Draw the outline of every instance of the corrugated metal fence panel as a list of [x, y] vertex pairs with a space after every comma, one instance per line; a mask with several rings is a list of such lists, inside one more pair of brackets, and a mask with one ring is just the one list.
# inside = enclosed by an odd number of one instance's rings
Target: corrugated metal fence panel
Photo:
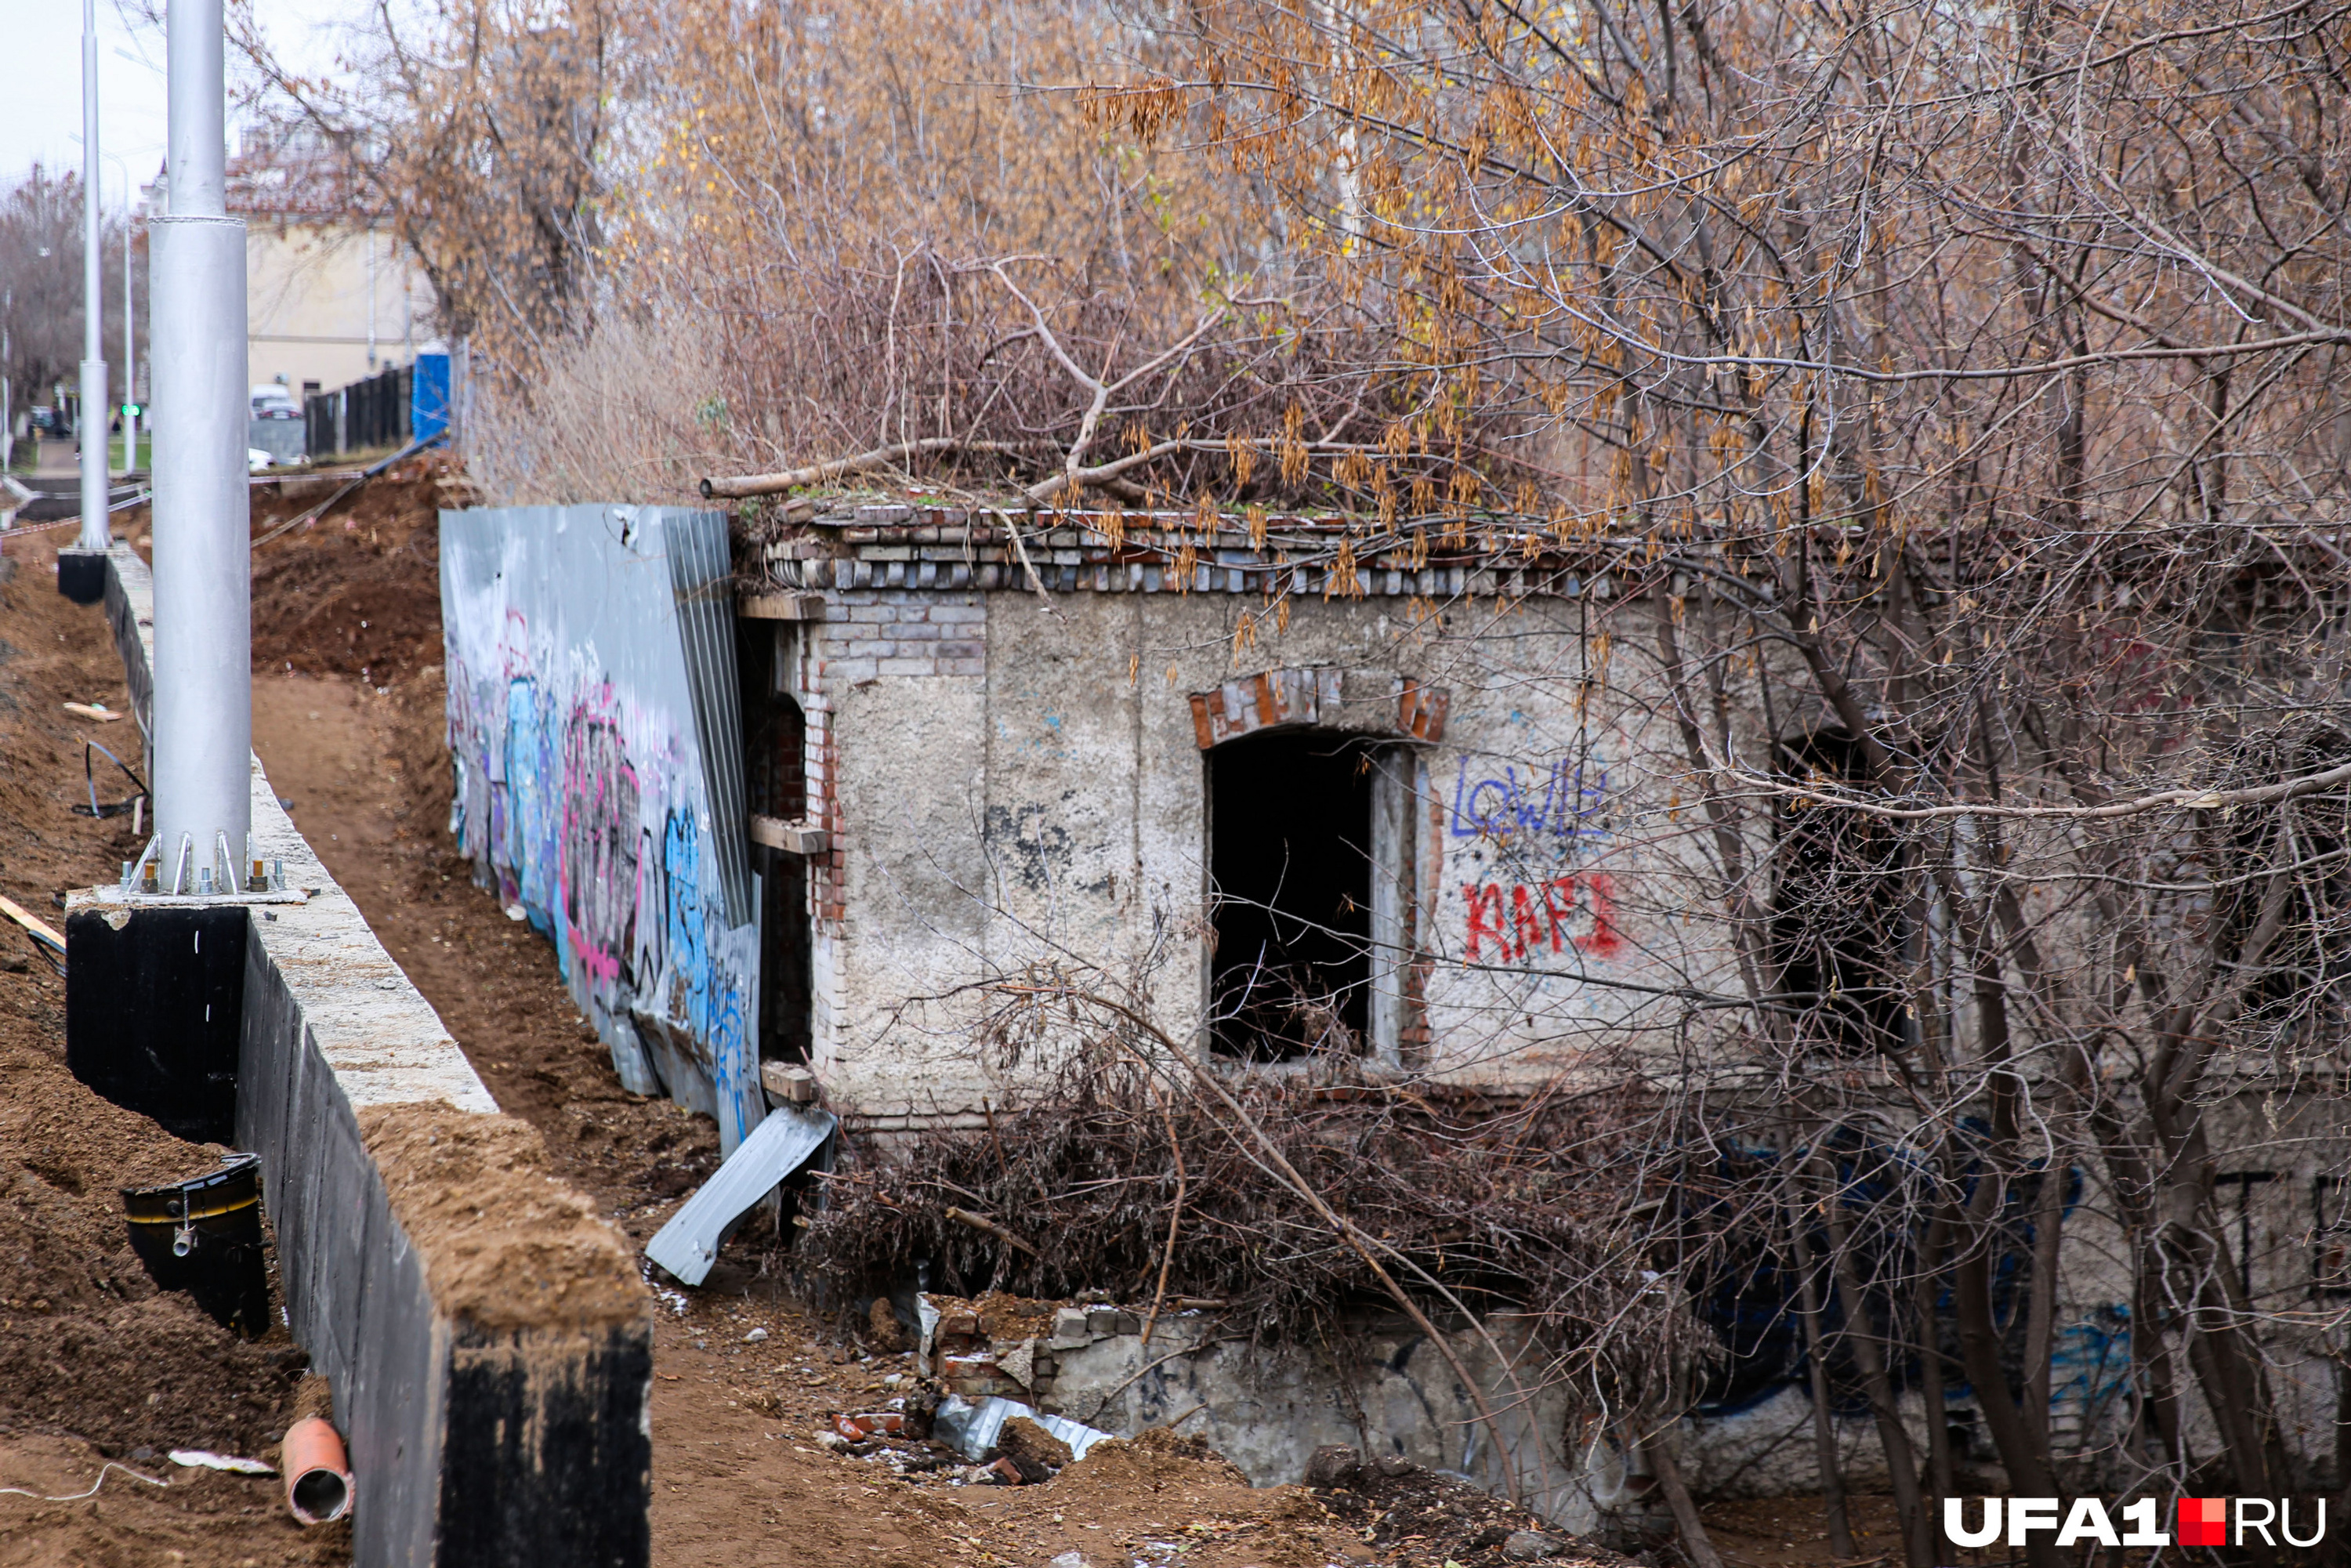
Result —
[[731, 1151], [767, 1112], [758, 1076], [758, 943], [751, 900], [724, 515], [677, 508], [580, 506], [442, 513], [441, 558], [451, 744], [459, 786], [451, 826], [505, 903], [550, 936], [570, 990], [607, 1043], [623, 1077], [717, 1116], [722, 1153]]
[[664, 524], [679, 630], [693, 693], [695, 720], [705, 772], [713, 830], [732, 924], [742, 925], [753, 920], [749, 882], [747, 816], [735, 636], [734, 601], [726, 514], [715, 511], [665, 512]]

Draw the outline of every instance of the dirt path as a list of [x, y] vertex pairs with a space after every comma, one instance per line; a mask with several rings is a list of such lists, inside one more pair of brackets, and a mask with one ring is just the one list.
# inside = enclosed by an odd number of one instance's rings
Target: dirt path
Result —
[[[926, 1486], [814, 1446], [836, 1414], [875, 1409], [912, 1382], [905, 1357], [838, 1360], [854, 1350], [786, 1296], [779, 1273], [731, 1255], [701, 1291], [664, 1291], [655, 1339], [653, 1530], [656, 1564], [912, 1567], [952, 1563], [1040, 1564], [1072, 1549], [1121, 1568], [1155, 1541], [1187, 1546], [1183, 1561], [1213, 1568], [1348, 1562], [1340, 1533], [1295, 1488], [1257, 1492], [1216, 1461], [1151, 1455], [1142, 1479], [1110, 1465], [1074, 1468], [1046, 1487], [1008, 1489]], [[440, 692], [431, 675], [385, 695], [353, 679], [281, 674], [256, 679], [256, 745], [274, 785], [328, 865], [468, 1053], [500, 1104], [538, 1125], [568, 1175], [641, 1243], [715, 1164], [715, 1130], [708, 1119], [625, 1092], [557, 978], [551, 947], [527, 925], [508, 920], [445, 847], [446, 789], [434, 777]]]
[[[707, 1118], [626, 1092], [558, 979], [551, 946], [477, 887], [445, 832], [448, 800], [430, 487], [377, 494], [353, 527], [292, 535], [256, 562], [255, 747], [294, 819], [465, 1051], [500, 1105], [538, 1125], [566, 1175], [641, 1243], [716, 1166], [716, 1128]], [[863, 1353], [785, 1293], [781, 1255], [731, 1250], [703, 1291], [663, 1291], [654, 1346], [654, 1563], [703, 1567], [1042, 1563], [1072, 1550], [1100, 1568], [1173, 1554], [1206, 1568], [1306, 1568], [1351, 1560], [1350, 1539], [1297, 1489], [1254, 1491], [1218, 1461], [1165, 1454], [1107, 1453], [1041, 1487], [949, 1487], [824, 1450], [814, 1439], [836, 1414], [877, 1409], [913, 1385], [909, 1360]]]

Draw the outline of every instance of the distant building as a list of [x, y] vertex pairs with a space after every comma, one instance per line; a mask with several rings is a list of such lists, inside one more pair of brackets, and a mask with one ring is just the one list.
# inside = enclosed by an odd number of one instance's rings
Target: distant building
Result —
[[[308, 125], [276, 123], [251, 129], [227, 167], [227, 210], [247, 222], [248, 383], [282, 383], [298, 401], [306, 392], [332, 391], [387, 367], [410, 363], [427, 342], [433, 291], [394, 236], [384, 214], [350, 172], [340, 151]], [[150, 212], [162, 209], [163, 182], [148, 188]]]

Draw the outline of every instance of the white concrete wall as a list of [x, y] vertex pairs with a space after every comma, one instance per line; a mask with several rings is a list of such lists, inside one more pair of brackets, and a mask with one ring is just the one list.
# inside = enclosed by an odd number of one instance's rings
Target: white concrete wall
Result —
[[1004, 1070], [974, 1044], [977, 998], [906, 1005], [1040, 961], [1061, 961], [1126, 977], [1149, 951], [1154, 1016], [1174, 1039], [1196, 1039], [1207, 995], [1206, 775], [1188, 695], [1267, 667], [1326, 665], [1394, 671], [1451, 691], [1450, 720], [1439, 744], [1423, 748], [1414, 820], [1433, 1069], [1462, 1082], [1529, 1083], [1613, 1058], [1672, 1028], [1675, 1008], [1656, 992], [1732, 981], [1715, 925], [1687, 919], [1694, 846], [1672, 795], [1680, 737], [1661, 720], [1645, 666], [1620, 655], [1606, 685], [1585, 688], [1580, 602], [1538, 600], [1488, 627], [1483, 607], [1454, 611], [1455, 625], [1416, 628], [1405, 599], [1306, 601], [1236, 656], [1234, 626], [1254, 601], [1222, 594], [1063, 592], [1047, 609], [1032, 592], [837, 591], [827, 620], [805, 631], [802, 697], [828, 737], [830, 764], [812, 766], [810, 796], [832, 830], [838, 892], [820, 893], [818, 1071], [835, 1103], [854, 1114], [955, 1119], [1019, 1096], [1047, 1064]]

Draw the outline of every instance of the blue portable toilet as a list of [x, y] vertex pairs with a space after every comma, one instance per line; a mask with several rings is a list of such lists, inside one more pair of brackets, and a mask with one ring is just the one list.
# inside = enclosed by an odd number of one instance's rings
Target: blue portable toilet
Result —
[[413, 442], [423, 443], [444, 437], [448, 429], [450, 397], [450, 356], [445, 352], [420, 352], [415, 356], [411, 381], [411, 437]]

